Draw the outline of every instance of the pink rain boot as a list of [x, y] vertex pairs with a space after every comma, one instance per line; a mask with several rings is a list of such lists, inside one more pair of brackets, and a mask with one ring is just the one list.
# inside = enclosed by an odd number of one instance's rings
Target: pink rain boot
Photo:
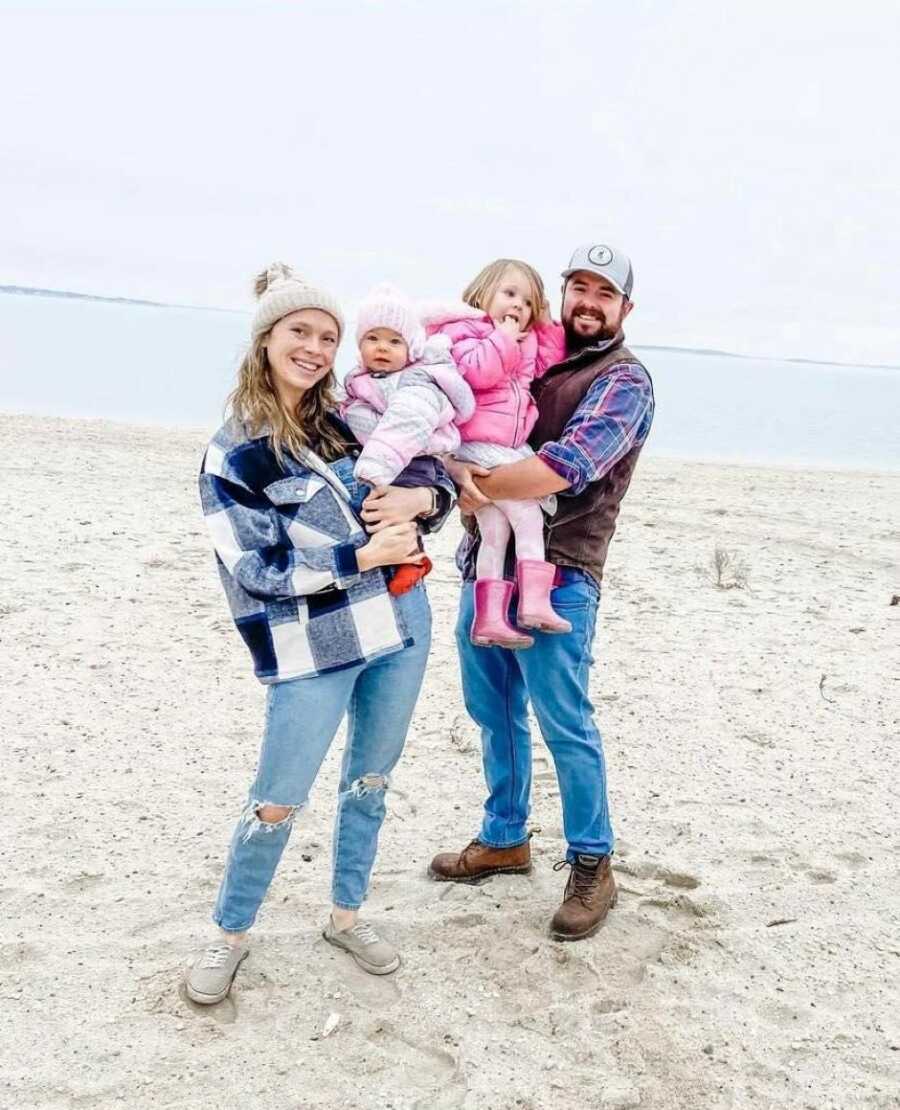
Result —
[[499, 646], [510, 649], [530, 648], [534, 642], [532, 637], [523, 633], [510, 624], [507, 616], [514, 585], [508, 580], [479, 579], [475, 580], [475, 614], [470, 631], [470, 641], [477, 646]]
[[517, 623], [524, 628], [537, 629], [546, 633], [567, 633], [571, 631], [571, 623], [557, 615], [550, 602], [550, 592], [554, 583], [556, 568], [553, 564], [542, 560], [523, 559], [517, 561], [517, 577], [519, 596]]

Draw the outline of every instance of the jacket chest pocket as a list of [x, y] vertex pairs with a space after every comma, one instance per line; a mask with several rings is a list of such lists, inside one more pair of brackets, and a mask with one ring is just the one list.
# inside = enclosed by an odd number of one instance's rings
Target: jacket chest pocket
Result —
[[346, 540], [350, 534], [350, 527], [346, 515], [327, 481], [319, 475], [310, 474], [282, 479], [265, 487], [265, 493], [275, 509], [282, 528], [292, 546], [300, 548], [329, 545], [339, 540]]
[[268, 499], [278, 508], [287, 507], [310, 502], [327, 484], [323, 477], [313, 474], [302, 476], [290, 477], [279, 480], [265, 487], [265, 493]]

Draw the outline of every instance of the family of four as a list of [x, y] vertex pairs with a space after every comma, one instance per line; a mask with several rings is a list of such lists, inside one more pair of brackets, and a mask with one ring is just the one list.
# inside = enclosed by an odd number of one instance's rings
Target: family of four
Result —
[[641, 362], [624, 345], [623, 322], [633, 306], [631, 261], [617, 248], [599, 242], [577, 248], [563, 274], [561, 323], [553, 323], [540, 276], [522, 261], [501, 259], [485, 267], [454, 306], [416, 306], [392, 287], [378, 286], [361, 305], [356, 336], [360, 358], [338, 394], [333, 368], [345, 321], [336, 299], [277, 264], [258, 276], [249, 350], [241, 363], [227, 421], [207, 447], [200, 477], [201, 502], [232, 614], [268, 696], [258, 769], [233, 835], [213, 916], [220, 931], [187, 970], [186, 990], [193, 1001], [211, 1004], [224, 999], [248, 950], [247, 938], [291, 832], [345, 713], [348, 721], [333, 833], [331, 910], [322, 935], [372, 974], [390, 974], [400, 965], [400, 953], [359, 916], [373, 868], [391, 772], [400, 757], [425, 670], [432, 632], [423, 536], [441, 527], [457, 498], [466, 531], [456, 557], [463, 579], [456, 636], [466, 709], [481, 729], [487, 795], [480, 830], [466, 847], [434, 856], [428, 872], [436, 882], [476, 882], [492, 875], [530, 873], [531, 743], [527, 713], [530, 702], [555, 763], [562, 803], [569, 880], [549, 928], [555, 940], [581, 940], [597, 930], [616, 900], [603, 748], [587, 689], [603, 566], [619, 509], [654, 416], [653, 384]]

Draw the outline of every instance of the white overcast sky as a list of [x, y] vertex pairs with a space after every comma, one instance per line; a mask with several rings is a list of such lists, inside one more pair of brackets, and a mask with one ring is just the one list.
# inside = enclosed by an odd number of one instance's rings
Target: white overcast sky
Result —
[[718, 0], [532, 0], [234, 3], [12, 3], [0, 0], [0, 90], [3, 172], [0, 181], [0, 282], [215, 306], [246, 307], [250, 276], [270, 259], [286, 259], [351, 304], [374, 282], [388, 278], [423, 296], [455, 295], [484, 262], [507, 253], [534, 262], [554, 290], [568, 253], [581, 240], [616, 242], [635, 259], [637, 309], [628, 328], [634, 341], [900, 364], [897, 260], [900, 255], [900, 5], [896, 1]]

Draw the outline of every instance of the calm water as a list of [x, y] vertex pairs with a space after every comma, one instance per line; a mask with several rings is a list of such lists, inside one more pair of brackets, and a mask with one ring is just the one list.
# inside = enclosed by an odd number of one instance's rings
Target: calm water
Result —
[[[210, 428], [216, 426], [245, 341], [248, 318], [245, 314], [0, 293], [0, 410]], [[647, 453], [698, 459], [900, 470], [900, 370], [835, 367], [666, 350], [641, 351], [654, 378], [658, 410]], [[345, 342], [338, 359], [339, 369], [347, 369], [352, 359], [351, 345]]]

